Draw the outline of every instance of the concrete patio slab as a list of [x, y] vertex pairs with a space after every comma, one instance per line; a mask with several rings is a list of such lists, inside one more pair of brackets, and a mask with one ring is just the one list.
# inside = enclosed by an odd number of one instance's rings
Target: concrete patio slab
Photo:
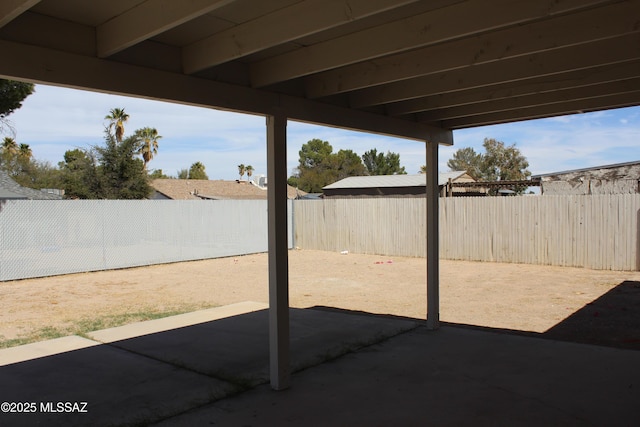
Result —
[[[268, 310], [260, 310], [171, 330], [120, 341], [111, 341], [111, 345], [154, 359], [177, 364], [193, 371], [249, 386], [269, 382]], [[319, 308], [315, 309], [292, 309], [290, 311], [291, 345], [291, 367], [294, 372], [326, 361], [418, 326], [418, 321], [382, 316], [362, 316]]]
[[[130, 331], [125, 327], [95, 332], [96, 336], [111, 342], [99, 345], [91, 340], [80, 339], [86, 348], [59, 347], [56, 355], [51, 348], [47, 356], [36, 358], [12, 358], [16, 362], [0, 368], [0, 402], [15, 402], [13, 410], [0, 412], [0, 425], [93, 425], [147, 425], [236, 394], [258, 384], [268, 381], [268, 310], [252, 311], [260, 307], [254, 304], [245, 304], [217, 311], [216, 319], [188, 325], [188, 318], [193, 322], [212, 318], [211, 312], [179, 317], [173, 320], [159, 319], [156, 324], [133, 325]], [[359, 316], [348, 312], [291, 309], [291, 335], [293, 367], [298, 370], [323, 362], [416, 327], [417, 321], [379, 316]], [[115, 337], [130, 337], [136, 332], [162, 331], [116, 342]], [[176, 329], [166, 330], [169, 325], [186, 325]], [[235, 315], [220, 319], [222, 313]], [[24, 414], [25, 404], [30, 412]], [[79, 337], [67, 340], [74, 343]]]
[[[236, 392], [237, 386], [169, 364], [161, 362], [107, 345], [99, 345], [10, 365], [0, 368], [0, 402], [14, 402], [16, 412], [0, 412], [0, 425], [7, 426], [111, 426], [138, 424], [143, 425], [171, 416]], [[33, 404], [26, 414], [24, 404]], [[69, 402], [69, 411], [65, 406]]]
[[98, 342], [77, 336], [68, 336], [24, 345], [16, 347], [12, 347], [4, 349], [0, 349], [0, 366], [3, 366], [24, 361], [35, 359], [75, 350], [91, 347], [99, 344]]
[[[446, 325], [436, 331], [428, 331], [421, 321], [325, 308], [291, 309], [291, 352], [293, 367], [292, 389], [280, 392], [271, 391], [268, 381], [268, 312], [248, 304], [246, 313], [167, 330], [164, 322], [145, 330], [163, 331], [99, 345], [76, 337], [68, 340], [87, 347], [0, 366], [0, 402], [15, 402], [0, 413], [0, 425], [17, 426], [27, 425], [68, 426], [158, 425], [167, 426], [200, 425], [292, 426], [417, 425], [458, 426], [600, 425], [635, 426], [640, 418], [640, 352], [524, 336], [497, 330]], [[118, 331], [114, 336], [129, 336], [133, 332]], [[237, 306], [229, 312], [242, 311]]]
[[567, 426], [602, 425], [635, 426], [640, 418], [640, 352], [446, 326], [437, 331], [429, 331], [423, 326], [386, 341], [294, 375], [291, 390], [273, 393], [266, 384], [231, 399], [225, 399], [194, 411], [162, 422], [160, 426], [207, 425], [279, 426], [352, 426], [356, 425], [379, 426]]

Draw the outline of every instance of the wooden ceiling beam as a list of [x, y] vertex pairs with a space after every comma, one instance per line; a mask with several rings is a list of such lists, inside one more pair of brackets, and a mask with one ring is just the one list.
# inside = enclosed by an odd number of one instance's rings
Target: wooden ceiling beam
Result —
[[38, 3], [42, 0], [3, 0], [0, 4], [0, 28], [1, 28]]
[[[468, 0], [399, 20], [299, 49], [254, 63], [251, 67], [251, 79], [253, 87], [260, 87], [376, 58], [446, 41], [500, 28], [523, 23], [599, 4], [607, 0], [569, 0], [560, 2], [548, 0], [532, 0], [516, 2], [508, 0]], [[433, 6], [441, 6], [434, 2]]]
[[319, 73], [305, 78], [306, 95], [312, 99], [421, 76], [553, 49], [609, 38], [640, 31], [637, 18], [640, 14], [640, 1], [635, 0], [611, 4], [567, 15], [563, 15], [540, 21], [440, 44]]
[[429, 124], [441, 126], [451, 129], [457, 129], [535, 119], [574, 114], [618, 108], [634, 106], [640, 106], [640, 88], [636, 91], [583, 100], [572, 100], [561, 103], [515, 109], [507, 111], [495, 112], [469, 117], [447, 120]]
[[434, 122], [513, 110], [515, 109], [528, 108], [562, 103], [570, 99], [575, 101], [621, 94], [640, 90], [640, 77], [631, 79], [582, 87], [558, 90], [547, 92], [513, 97], [497, 100], [488, 100], [484, 102], [440, 109], [416, 114], [416, 120], [424, 122]]
[[535, 77], [524, 82], [518, 81], [497, 85], [488, 86], [462, 91], [451, 92], [389, 104], [385, 106], [387, 113], [392, 116], [398, 116], [460, 106], [513, 97], [531, 95], [565, 89], [576, 88], [630, 79], [640, 76], [640, 60], [568, 72], [550, 76]]
[[571, 71], [636, 60], [640, 58], [640, 32], [612, 39], [601, 40], [591, 43], [568, 47], [526, 56], [518, 57], [426, 76], [369, 88], [349, 93], [350, 107], [358, 108], [395, 102], [439, 94], [529, 79], [541, 76], [548, 76]]
[[94, 57], [63, 52], [58, 50], [0, 40], [0, 57], [12, 58], [12, 61], [0, 61], [0, 78], [9, 78], [81, 89], [105, 92], [245, 113], [264, 115], [284, 114], [288, 119], [423, 141], [427, 140], [451, 146], [453, 139], [451, 131], [425, 124], [362, 111], [357, 111], [300, 98], [185, 75], [181, 73], [152, 69]]
[[187, 1], [165, 0], [147, 0], [97, 27], [96, 32], [98, 57], [104, 58], [114, 54], [138, 43], [184, 23], [194, 18], [205, 14], [237, 0], [191, 0]]
[[[235, 26], [185, 47], [183, 51], [183, 68], [185, 73], [190, 74], [284, 43], [378, 13], [397, 7], [416, 2], [418, 0], [306, 0], [278, 10], [248, 22]], [[314, 19], [300, 19], [305, 16], [312, 17]]]

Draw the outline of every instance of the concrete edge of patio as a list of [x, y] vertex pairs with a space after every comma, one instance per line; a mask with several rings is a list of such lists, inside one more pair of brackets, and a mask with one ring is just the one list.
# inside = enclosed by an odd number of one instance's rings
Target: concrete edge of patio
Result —
[[158, 319], [133, 323], [117, 327], [90, 332], [85, 334], [90, 338], [101, 343], [111, 343], [150, 334], [158, 333], [230, 317], [267, 309], [269, 304], [250, 301], [246, 301], [228, 305], [211, 308]]
[[264, 303], [247, 301], [238, 303], [191, 312], [158, 319], [131, 323], [123, 326], [88, 332], [85, 337], [74, 335], [47, 340], [4, 349], [0, 349], [0, 366], [12, 364], [86, 348], [107, 343], [111, 343], [153, 333], [157, 333], [183, 327], [266, 309], [268, 305]]
[[100, 345], [101, 343], [85, 338], [76, 335], [72, 335], [23, 345], [19, 346], [0, 349], [0, 366], [4, 366], [50, 356], [66, 352], [88, 348], [94, 346]]

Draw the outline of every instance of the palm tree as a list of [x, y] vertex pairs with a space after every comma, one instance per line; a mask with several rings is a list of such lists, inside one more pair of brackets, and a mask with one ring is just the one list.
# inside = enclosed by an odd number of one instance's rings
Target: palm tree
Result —
[[246, 168], [244, 164], [240, 164], [239, 166], [238, 164], [238, 171], [240, 175], [241, 178], [241, 180], [246, 170]]
[[20, 157], [22, 157], [26, 159], [30, 159], [32, 156], [32, 150], [31, 150], [29, 145], [27, 144], [22, 143], [19, 147], [19, 153]]
[[14, 155], [18, 153], [18, 146], [14, 138], [9, 137], [5, 137], [2, 144], [2, 148], [3, 152], [8, 154], [10, 155]]
[[422, 165], [420, 168], [420, 169], [419, 173], [421, 174], [425, 174], [427, 171], [427, 167], [426, 165]]
[[109, 120], [109, 124], [108, 128], [110, 132], [115, 129], [115, 135], [117, 142], [122, 142], [123, 137], [124, 133], [124, 123], [127, 122], [130, 116], [124, 112], [124, 108], [114, 108], [110, 110], [110, 114], [105, 117], [105, 120]]
[[208, 177], [205, 171], [205, 165], [200, 162], [195, 162], [195, 163], [191, 165], [189, 172], [189, 179], [199, 179], [208, 180]]
[[245, 168], [248, 178], [249, 180], [251, 176], [254, 170], [254, 169], [251, 165], [247, 165]]
[[141, 154], [144, 162], [144, 167], [146, 171], [147, 165], [158, 152], [158, 140], [162, 138], [158, 133], [158, 131], [154, 128], [144, 127], [146, 128], [139, 129], [135, 131], [135, 136], [141, 140], [142, 144], [138, 154]]

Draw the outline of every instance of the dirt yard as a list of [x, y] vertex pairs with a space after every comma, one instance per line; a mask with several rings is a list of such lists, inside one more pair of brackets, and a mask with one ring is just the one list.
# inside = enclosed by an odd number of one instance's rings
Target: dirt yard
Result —
[[[440, 264], [441, 290], [441, 321], [541, 333], [553, 333], [557, 336], [583, 334], [588, 341], [599, 342], [588, 337], [598, 331], [624, 346], [640, 349], [640, 272], [617, 272], [558, 267], [442, 260]], [[0, 283], [0, 338], [9, 339], [26, 335], [44, 327], [60, 328], [82, 319], [136, 312], [203, 308], [249, 300], [268, 303], [267, 254], [253, 255], [102, 272], [86, 273]], [[425, 319], [426, 313], [426, 268], [424, 259], [296, 250], [290, 252], [290, 303], [294, 307], [324, 306]]]

